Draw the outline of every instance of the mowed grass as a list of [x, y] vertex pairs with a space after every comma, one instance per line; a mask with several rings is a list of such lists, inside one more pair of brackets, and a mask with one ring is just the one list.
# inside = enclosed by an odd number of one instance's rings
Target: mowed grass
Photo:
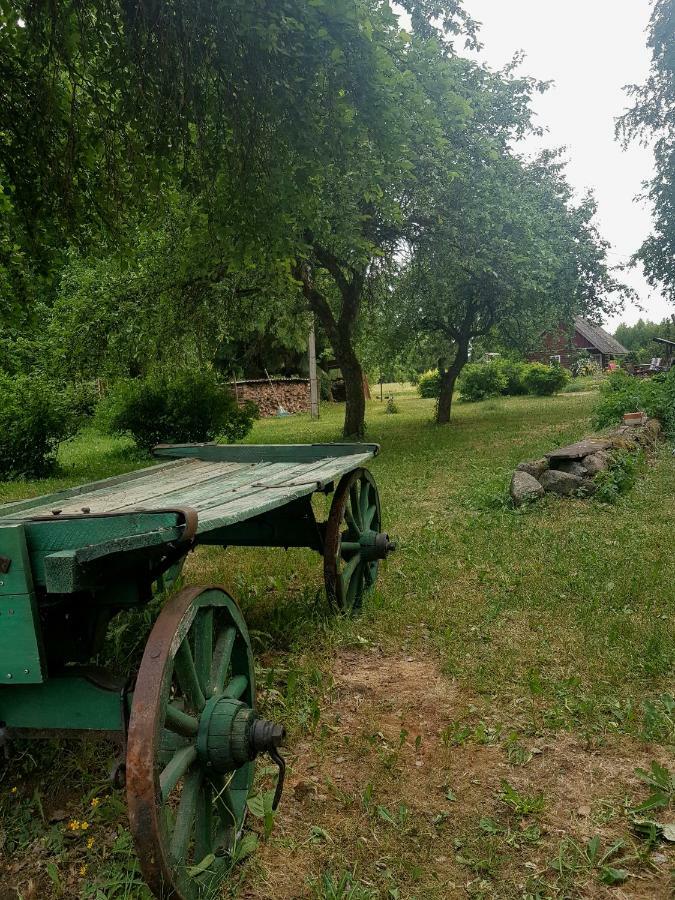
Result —
[[[432, 424], [433, 402], [418, 399], [412, 390], [385, 385], [395, 392], [398, 414], [388, 416], [378, 399], [368, 403], [368, 438], [383, 447], [371, 466], [380, 487], [384, 524], [399, 548], [383, 568], [377, 588], [356, 620], [333, 617], [323, 599], [320, 558], [308, 551], [200, 549], [187, 563], [185, 583], [225, 583], [243, 607], [257, 653], [261, 708], [289, 728], [290, 777], [275, 829], [259, 851], [233, 871], [223, 896], [363, 898], [607, 896], [613, 889], [607, 867], [623, 871], [617, 896], [668, 897], [666, 847], [636, 838], [625, 811], [648, 794], [632, 771], [668, 759], [675, 735], [674, 663], [675, 463], [667, 446], [642, 466], [635, 487], [615, 505], [549, 499], [525, 510], [511, 509], [507, 493], [510, 472], [517, 463], [589, 433], [595, 393], [571, 393], [552, 398], [512, 398], [455, 406], [449, 428]], [[121, 803], [103, 788], [106, 757], [76, 742], [42, 750], [23, 747], [5, 769], [1, 796], [6, 862], [7, 883], [40, 885], [36, 896], [144, 897], [134, 869]], [[148, 464], [134, 455], [128, 444], [87, 432], [62, 448], [60, 477], [49, 482], [0, 485], [0, 501], [27, 496]], [[323, 406], [320, 422], [301, 416], [256, 422], [250, 442], [339, 441], [343, 407]], [[97, 841], [77, 855], [43, 807], [51, 788], [74, 819], [87, 815], [91, 793], [103, 796], [104, 815], [89, 812]], [[624, 844], [601, 863], [587, 848], [596, 835], [605, 851], [619, 840]]]

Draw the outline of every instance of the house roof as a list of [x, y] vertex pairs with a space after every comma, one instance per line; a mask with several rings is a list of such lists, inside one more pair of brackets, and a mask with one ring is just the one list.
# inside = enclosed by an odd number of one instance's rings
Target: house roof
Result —
[[599, 326], [593, 324], [582, 317], [576, 316], [574, 319], [574, 327], [590, 344], [603, 354], [610, 355], [623, 355], [629, 352], [624, 346], [611, 335]]

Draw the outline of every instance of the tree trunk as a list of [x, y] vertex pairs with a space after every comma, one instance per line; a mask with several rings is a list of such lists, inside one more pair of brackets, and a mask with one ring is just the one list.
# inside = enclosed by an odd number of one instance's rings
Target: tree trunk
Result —
[[468, 341], [459, 344], [455, 358], [450, 367], [441, 373], [441, 383], [437, 409], [436, 424], [447, 424], [450, 420], [453, 394], [456, 381], [468, 359]]
[[363, 371], [360, 363], [351, 346], [342, 347], [336, 353], [336, 359], [339, 364], [344, 378], [346, 401], [345, 418], [343, 431], [344, 437], [362, 439], [365, 431], [365, 404]]
[[345, 384], [346, 406], [343, 436], [361, 440], [365, 435], [365, 406], [363, 369], [353, 347], [353, 332], [360, 305], [365, 276], [361, 273], [353, 273], [351, 281], [347, 280], [333, 259], [326, 251], [321, 251], [321, 263], [334, 277], [342, 299], [340, 316], [336, 319], [326, 297], [316, 288], [306, 265], [300, 264], [296, 265], [296, 276], [303, 284], [303, 292], [310, 308], [321, 322], [335, 354], [336, 360], [341, 369]]
[[441, 380], [440, 391], [438, 400], [436, 420], [437, 424], [447, 424], [450, 420], [454, 388], [459, 372], [455, 372], [453, 367], [443, 373]]

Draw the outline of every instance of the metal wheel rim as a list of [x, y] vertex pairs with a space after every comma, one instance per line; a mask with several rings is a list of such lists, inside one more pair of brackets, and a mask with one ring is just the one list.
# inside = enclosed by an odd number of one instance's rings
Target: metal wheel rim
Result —
[[[175, 732], [175, 721], [166, 729], [166, 706], [195, 718], [193, 706], [199, 706], [183, 686], [186, 652], [183, 645], [188, 644], [204, 699], [222, 692], [236, 678], [246, 678], [245, 687], [240, 679], [233, 689], [241, 700], [253, 708], [255, 695], [253, 660], [246, 626], [237, 605], [222, 588], [187, 588], [170, 599], [157, 619], [147, 643], [137, 679], [130, 719], [127, 746], [127, 799], [131, 829], [143, 876], [151, 889], [162, 900], [194, 900], [210, 895], [228, 871], [229, 853], [243, 824], [247, 798], [253, 778], [254, 763], [250, 762], [238, 768], [231, 779], [209, 774], [195, 757], [173, 788], [169, 787], [179, 766], [175, 765], [167, 778], [167, 758], [184, 760], [193, 755], [189, 748], [196, 746], [196, 735], [189, 737]], [[212, 658], [207, 668], [207, 637], [210, 618]], [[220, 673], [228, 646], [231, 662]], [[175, 738], [179, 746], [166, 749], [167, 735], [171, 742]], [[176, 654], [180, 654], [180, 675], [175, 669]], [[201, 873], [194, 870], [213, 856]], [[180, 799], [176, 806], [176, 788], [180, 786]]]
[[[327, 595], [331, 604], [341, 610], [348, 612], [357, 612], [362, 606], [364, 596], [373, 588], [376, 581], [379, 567], [379, 560], [354, 562], [357, 551], [345, 547], [357, 542], [364, 525], [376, 532], [381, 531], [381, 515], [379, 495], [375, 481], [369, 470], [360, 468], [343, 476], [334, 494], [326, 527], [324, 553], [324, 577]], [[359, 514], [355, 516], [352, 508], [356, 502]], [[364, 522], [364, 512], [368, 510], [368, 521]], [[345, 580], [345, 570], [352, 576]], [[347, 569], [350, 562], [353, 568]], [[362, 499], [365, 495], [368, 502]]]

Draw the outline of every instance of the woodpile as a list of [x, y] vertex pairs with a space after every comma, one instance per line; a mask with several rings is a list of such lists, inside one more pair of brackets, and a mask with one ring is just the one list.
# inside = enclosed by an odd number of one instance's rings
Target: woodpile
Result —
[[290, 378], [288, 379], [272, 379], [271, 382], [265, 379], [249, 380], [230, 383], [230, 387], [241, 406], [247, 401], [255, 402], [262, 418], [276, 416], [279, 406], [289, 413], [309, 412], [310, 408], [310, 390], [309, 379]]

